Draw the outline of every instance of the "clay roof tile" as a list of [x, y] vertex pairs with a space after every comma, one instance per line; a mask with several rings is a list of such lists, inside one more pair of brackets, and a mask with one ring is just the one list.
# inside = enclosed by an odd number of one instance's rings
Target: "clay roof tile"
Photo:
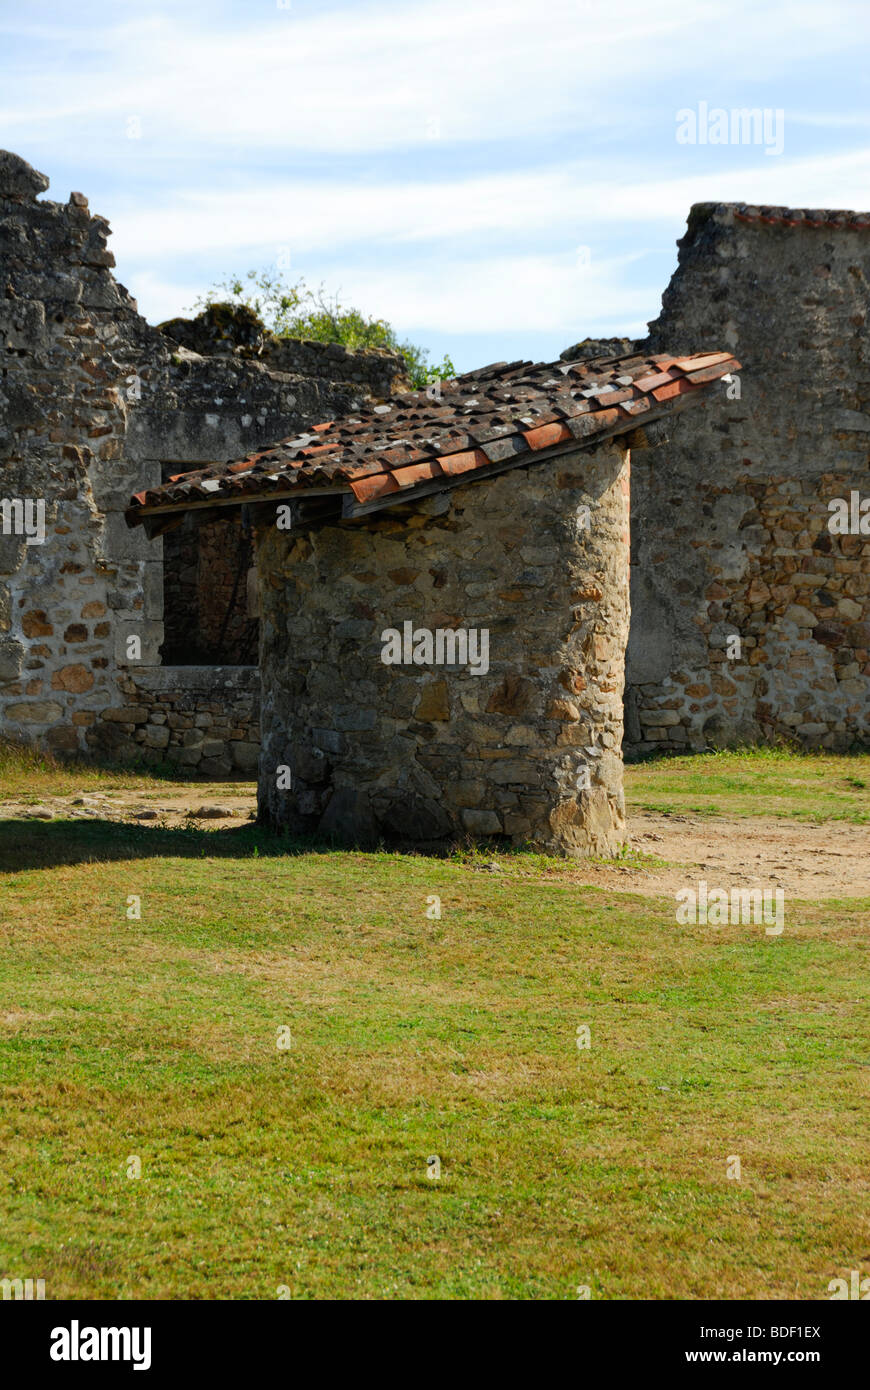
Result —
[[313, 488], [349, 492], [358, 503], [367, 503], [440, 481], [445, 488], [479, 469], [505, 468], [546, 451], [585, 447], [629, 426], [634, 415], [666, 412], [677, 395], [704, 395], [704, 387], [740, 366], [727, 351], [682, 355], [633, 353], [620, 358], [547, 363], [497, 363], [441, 384], [437, 393], [405, 392], [386, 402], [366, 403], [344, 418], [326, 421], [239, 460], [174, 476], [160, 488], [135, 494], [127, 513], [128, 523], [135, 526], [149, 509], [165, 510], [222, 498], [234, 501]]

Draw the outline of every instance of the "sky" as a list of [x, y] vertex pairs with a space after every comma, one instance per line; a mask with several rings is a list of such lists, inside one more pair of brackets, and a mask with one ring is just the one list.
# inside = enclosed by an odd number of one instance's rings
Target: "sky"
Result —
[[[111, 225], [117, 275], [152, 323], [191, 310], [196, 298], [227, 276], [265, 268], [308, 281], [393, 324], [398, 333], [466, 371], [496, 360], [549, 359], [585, 336], [644, 335], [676, 263], [676, 244], [693, 201], [738, 200], [815, 207], [870, 209], [870, 0], [735, 0], [658, 6], [639, 0], [610, 5], [577, 0], [243, 0], [44, 3], [0, 0], [0, 147], [15, 151], [48, 176], [58, 202], [79, 190]], [[764, 113], [756, 125], [730, 116], [743, 109]]]

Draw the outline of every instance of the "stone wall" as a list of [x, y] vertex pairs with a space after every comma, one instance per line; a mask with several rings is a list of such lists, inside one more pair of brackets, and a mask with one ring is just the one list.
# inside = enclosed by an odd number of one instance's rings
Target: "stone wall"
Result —
[[257, 667], [174, 667], [166, 666], [119, 677], [120, 701], [92, 716], [88, 728], [89, 744], [95, 752], [115, 760], [140, 759], [148, 763], [173, 763], [206, 776], [254, 775], [259, 755], [259, 672]]
[[[142, 530], [130, 531], [122, 515], [134, 490], [159, 485], [163, 473], [244, 455], [319, 420], [345, 413], [397, 375], [401, 363], [390, 355], [313, 352], [321, 374], [296, 373], [292, 351], [274, 370], [240, 346], [224, 340], [220, 354], [209, 358], [168, 339], [141, 319], [128, 292], [113, 277], [106, 219], [90, 214], [85, 196], [74, 192], [66, 204], [42, 199], [49, 180], [16, 156], [0, 151], [0, 341], [4, 355], [0, 385], [0, 504], [0, 595], [0, 735], [43, 745], [60, 753], [103, 751], [103, 714], [127, 703], [139, 709], [130, 681], [159, 666], [164, 632], [162, 541], [148, 542]], [[222, 670], [216, 667], [209, 683], [202, 678], [186, 687], [188, 699], [201, 698], [203, 716], [221, 702]], [[22, 533], [22, 523], [44, 507], [43, 543]], [[116, 741], [117, 754], [136, 753], [144, 740], [124, 735]]]
[[0, 324], [5, 367], [0, 391], [0, 473], [3, 497], [45, 506], [45, 543], [31, 542], [8, 525], [0, 536], [0, 707], [3, 734], [38, 737], [58, 752], [84, 747], [87, 711], [115, 701], [116, 632], [112, 610], [141, 611], [144, 575], [139, 566], [127, 562], [128, 548], [114, 561], [104, 548], [105, 519], [101, 512], [101, 485], [116, 477], [126, 428], [126, 404], [121, 389], [139, 354], [142, 333], [132, 300], [111, 278], [106, 221], [88, 214], [86, 198], [74, 193], [66, 205], [35, 200], [49, 181], [13, 157], [0, 157], [0, 257], [3, 267]]
[[764, 210], [707, 204], [694, 207], [680, 249], [679, 264], [647, 343], [651, 351], [691, 352], [728, 347], [742, 360], [740, 379], [702, 407], [669, 420], [666, 443], [635, 455], [632, 476], [632, 620], [627, 661], [626, 745], [629, 752], [794, 738], [804, 745], [840, 749], [870, 741], [870, 546], [867, 535], [830, 533], [831, 499], [870, 496], [870, 344], [868, 337], [870, 219]]
[[[460, 835], [504, 837], [554, 852], [613, 852], [625, 839], [621, 754], [624, 650], [628, 623], [628, 466], [625, 448], [611, 442], [594, 451], [580, 452], [452, 489], [407, 509], [295, 535], [257, 518], [255, 535], [261, 599], [262, 751], [259, 780], [260, 816], [275, 827], [369, 844], [378, 840], [426, 843]], [[402, 632], [407, 621], [417, 630], [487, 631], [490, 669], [475, 675], [467, 665], [383, 664], [383, 632], [390, 628]], [[291, 787], [280, 786], [280, 768], [290, 769]]]
[[201, 355], [212, 356], [227, 353], [256, 360], [273, 371], [356, 385], [375, 397], [387, 397], [399, 390], [407, 389], [403, 359], [391, 352], [379, 349], [351, 350], [342, 345], [311, 340], [283, 339], [269, 333], [248, 308], [229, 304], [214, 304], [192, 319], [176, 318], [159, 326], [165, 337]]

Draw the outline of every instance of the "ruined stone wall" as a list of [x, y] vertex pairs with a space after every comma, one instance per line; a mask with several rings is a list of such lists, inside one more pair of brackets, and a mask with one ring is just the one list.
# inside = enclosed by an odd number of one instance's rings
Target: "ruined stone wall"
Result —
[[240, 354], [278, 372], [357, 385], [375, 397], [387, 397], [399, 390], [407, 389], [404, 360], [395, 353], [380, 349], [353, 350], [338, 344], [307, 340], [279, 338], [267, 331], [247, 307], [228, 304], [210, 305], [193, 319], [176, 318], [160, 326], [165, 337], [201, 355]]
[[[209, 359], [167, 339], [141, 319], [128, 292], [113, 279], [106, 220], [90, 214], [85, 196], [74, 192], [66, 204], [42, 199], [49, 180], [15, 155], [0, 151], [0, 503], [0, 584], [0, 735], [47, 746], [59, 753], [92, 752], [130, 759], [142, 753], [139, 695], [131, 683], [158, 666], [164, 633], [162, 544], [126, 527], [123, 513], [133, 492], [160, 484], [162, 473], [238, 457], [332, 415], [345, 413], [398, 371], [388, 354], [363, 354], [354, 373], [352, 355], [316, 354], [322, 375], [295, 374], [289, 359], [277, 370], [224, 344], [221, 355]], [[221, 700], [221, 668], [191, 685], [189, 667], [177, 667], [174, 684], [209, 715]], [[22, 533], [27, 504], [45, 507], [43, 543]], [[248, 743], [254, 735], [242, 716], [230, 725]], [[139, 654], [130, 656], [130, 637], [140, 641]], [[129, 705], [137, 718], [123, 717]]]
[[[260, 590], [263, 749], [258, 782], [261, 819], [294, 832], [316, 832], [363, 844], [404, 839], [424, 843], [456, 835], [500, 836], [555, 852], [611, 852], [625, 840], [621, 754], [624, 651], [628, 622], [628, 468], [626, 450], [611, 442], [592, 452], [577, 453], [453, 489], [419, 504], [409, 515], [384, 513], [351, 525], [328, 525], [298, 536], [260, 521], [255, 532]], [[384, 664], [382, 634], [409, 622], [419, 630], [458, 629], [488, 632], [488, 671], [475, 675], [467, 665]], [[291, 788], [279, 786], [280, 767], [290, 768]]]
[[36, 200], [49, 181], [20, 161], [0, 156], [0, 335], [3, 351], [0, 411], [0, 496], [44, 505], [45, 536], [28, 541], [12, 524], [0, 527], [0, 712], [4, 734], [41, 736], [50, 748], [64, 752], [83, 747], [93, 706], [115, 702], [116, 634], [112, 610], [142, 610], [143, 573], [125, 551], [115, 559], [108, 556], [105, 545], [104, 494], [119, 482], [128, 414], [121, 388], [140, 351], [141, 329], [132, 300], [110, 275], [113, 258], [106, 248], [107, 223], [88, 212], [86, 199], [74, 193], [67, 204]]
[[737, 388], [723, 384], [713, 400], [668, 422], [666, 443], [634, 455], [632, 475], [632, 621], [627, 660], [626, 747], [629, 752], [794, 737], [806, 745], [842, 749], [870, 738], [870, 537], [829, 531], [831, 499], [870, 496], [870, 344], [868, 340], [870, 221], [845, 214], [814, 216], [767, 209], [762, 221], [757, 210], [702, 204], [692, 210], [677, 269], [647, 343], [651, 350], [685, 353], [728, 347], [743, 363]]
[[101, 719], [127, 742], [132, 743], [145, 763], [168, 762], [206, 776], [253, 775], [257, 765], [260, 745], [259, 730], [259, 670], [255, 667], [206, 667], [184, 668], [182, 682], [178, 668], [160, 667], [121, 676], [119, 682], [126, 702], [102, 712]]

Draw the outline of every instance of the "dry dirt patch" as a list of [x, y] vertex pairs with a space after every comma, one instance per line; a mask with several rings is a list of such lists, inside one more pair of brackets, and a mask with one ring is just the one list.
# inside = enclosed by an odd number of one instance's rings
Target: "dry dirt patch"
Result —
[[834, 821], [817, 825], [767, 817], [732, 819], [724, 817], [697, 817], [651, 812], [635, 812], [629, 819], [633, 847], [669, 862], [664, 867], [618, 868], [612, 882], [642, 893], [670, 894], [685, 886], [688, 869], [705, 879], [710, 887], [781, 887], [790, 896], [807, 899], [870, 896], [870, 827]]

